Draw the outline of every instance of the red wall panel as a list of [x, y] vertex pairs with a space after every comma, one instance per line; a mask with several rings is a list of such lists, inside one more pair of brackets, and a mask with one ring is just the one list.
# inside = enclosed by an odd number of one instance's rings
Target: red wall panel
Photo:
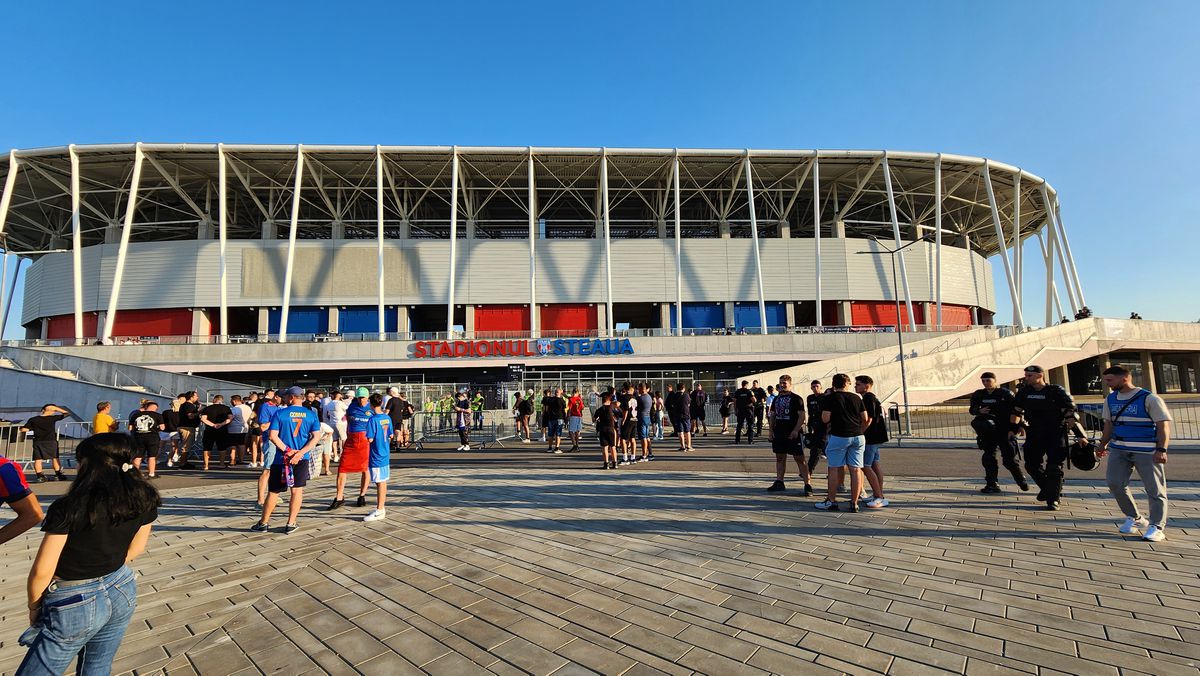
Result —
[[598, 316], [597, 309], [594, 305], [582, 304], [559, 304], [540, 307], [540, 331], [547, 332], [555, 331], [560, 335], [590, 335], [598, 329]]
[[[112, 335], [117, 336], [184, 336], [192, 334], [192, 312], [187, 309], [149, 309], [147, 310], [122, 310], [117, 312]], [[214, 329], [220, 329], [214, 325]]]
[[[57, 316], [49, 318], [47, 338], [52, 339], [71, 339], [75, 338], [74, 314]], [[83, 316], [83, 338], [95, 338], [97, 334], [97, 323], [98, 317], [95, 313], [85, 312]]]
[[[969, 307], [957, 305], [942, 305], [942, 324], [944, 328], [957, 328], [968, 327], [972, 325], [971, 311]], [[936, 308], [932, 306], [931, 311], [936, 313]]]
[[528, 306], [516, 305], [493, 305], [489, 306], [475, 306], [474, 311], [474, 328], [476, 332], [528, 332], [530, 328], [530, 314]]
[[[894, 326], [896, 322], [896, 307], [894, 301], [851, 301], [851, 325], [856, 326]], [[914, 303], [913, 308], [914, 317], [917, 324], [924, 324], [923, 309], [922, 305]], [[907, 313], [904, 303], [901, 303], [900, 310], [902, 326], [908, 328], [908, 320]]]

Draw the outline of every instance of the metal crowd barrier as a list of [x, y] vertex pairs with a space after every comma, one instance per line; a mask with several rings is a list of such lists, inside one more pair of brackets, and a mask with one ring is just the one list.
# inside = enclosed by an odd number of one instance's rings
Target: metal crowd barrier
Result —
[[[972, 417], [969, 412], [969, 405], [965, 403], [949, 403], [937, 405], [912, 405], [908, 407], [909, 416], [904, 416], [904, 407], [899, 404], [892, 404], [889, 409], [889, 423], [893, 437], [901, 439], [944, 441], [974, 441], [976, 435], [970, 424]], [[1189, 441], [1200, 440], [1200, 400], [1177, 400], [1167, 399], [1165, 403], [1172, 418], [1171, 439]], [[1098, 437], [1103, 427], [1102, 417], [1103, 404], [1094, 402], [1077, 403], [1081, 422], [1086, 430]]]
[[[447, 413], [440, 411], [430, 412], [418, 411], [410, 421], [412, 442], [415, 450], [423, 450], [426, 444], [441, 443], [461, 443], [453, 412]], [[491, 410], [483, 412], [482, 424], [477, 424], [473, 415], [469, 438], [470, 446], [485, 449], [496, 446], [505, 448], [504, 441], [516, 439], [515, 429], [511, 419], [505, 420], [506, 411]]]

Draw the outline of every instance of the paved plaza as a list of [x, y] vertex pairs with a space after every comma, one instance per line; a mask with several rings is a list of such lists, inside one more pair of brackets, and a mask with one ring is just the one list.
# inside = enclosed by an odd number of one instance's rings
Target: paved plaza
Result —
[[[359, 520], [371, 507], [323, 512], [333, 492], [329, 476], [314, 481], [296, 534], [246, 532], [256, 518], [250, 481], [164, 489], [164, 507], [139, 569], [139, 605], [113, 673], [224, 674], [289, 673], [439, 674], [874, 673], [1195, 674], [1200, 656], [1200, 484], [1173, 484], [1170, 539], [1156, 545], [1117, 535], [1118, 512], [1100, 483], [1071, 480], [1062, 512], [1045, 512], [1026, 493], [980, 496], [978, 479], [905, 477], [891, 483], [892, 508], [855, 514], [818, 512], [796, 491], [767, 495], [763, 476], [739, 471], [693, 472], [653, 462], [615, 471], [537, 463], [496, 463], [478, 467], [427, 464], [395, 471], [387, 521], [365, 524]], [[40, 537], [35, 531], [3, 547], [0, 670], [10, 674], [24, 653], [15, 640], [26, 624], [24, 580]]]

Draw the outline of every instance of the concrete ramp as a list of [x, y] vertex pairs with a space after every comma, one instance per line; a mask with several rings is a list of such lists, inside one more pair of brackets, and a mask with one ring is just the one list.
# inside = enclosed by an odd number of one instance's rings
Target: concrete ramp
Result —
[[[957, 342], [946, 336], [905, 345], [909, 403], [913, 405], [934, 404], [968, 394], [979, 387], [979, 374], [991, 370], [1001, 382], [1020, 378], [1026, 365], [1035, 363], [1047, 369], [1059, 367], [1112, 352], [1129, 350], [1200, 351], [1200, 324], [1190, 323], [1091, 318], [1005, 336], [997, 332], [988, 337], [984, 328], [965, 332]], [[755, 376], [765, 383], [774, 382], [782, 372], [789, 372], [800, 390], [811, 379], [818, 378], [827, 383], [832, 373], [867, 374], [875, 380], [875, 390], [881, 401], [900, 403], [902, 399], [899, 352], [880, 356], [878, 351], [856, 355], [854, 359], [837, 359], [811, 363]]]

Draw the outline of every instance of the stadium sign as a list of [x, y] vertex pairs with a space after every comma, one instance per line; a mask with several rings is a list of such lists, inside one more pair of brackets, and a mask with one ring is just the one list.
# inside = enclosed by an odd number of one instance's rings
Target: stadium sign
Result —
[[413, 344], [412, 358], [476, 358], [499, 357], [599, 356], [631, 355], [635, 352], [629, 339], [601, 339], [579, 338], [575, 339], [424, 341], [418, 341]]

